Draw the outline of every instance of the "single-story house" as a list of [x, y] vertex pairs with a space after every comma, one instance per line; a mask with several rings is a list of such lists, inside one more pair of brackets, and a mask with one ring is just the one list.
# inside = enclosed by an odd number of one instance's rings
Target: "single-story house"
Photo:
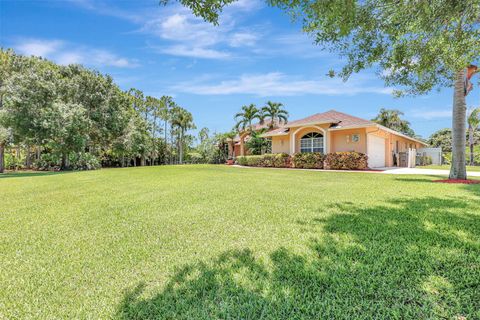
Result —
[[[326, 112], [317, 114], [281, 125], [277, 125], [272, 129], [266, 131], [262, 136], [271, 140], [271, 153], [286, 153], [292, 155], [299, 152], [318, 152], [325, 153], [354, 151], [367, 154], [369, 167], [373, 168], [399, 166], [407, 166], [408, 158], [416, 150], [425, 146], [424, 142], [388, 128], [371, 121], [352, 116], [335, 110], [331, 110]], [[248, 132], [244, 132], [235, 138], [232, 151], [235, 156], [248, 155], [248, 149], [245, 144], [248, 139]], [[261, 125], [256, 124], [253, 129], [258, 130], [267, 128], [265, 124]]]

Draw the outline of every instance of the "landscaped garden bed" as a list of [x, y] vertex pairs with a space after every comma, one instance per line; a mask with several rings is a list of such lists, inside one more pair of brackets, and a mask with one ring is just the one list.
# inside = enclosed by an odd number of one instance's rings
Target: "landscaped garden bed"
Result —
[[355, 152], [338, 152], [325, 154], [313, 152], [315, 153], [297, 153], [292, 156], [285, 153], [277, 154], [271, 154], [244, 156], [237, 157], [237, 164], [244, 166], [263, 167], [292, 168], [311, 169], [344, 170], [364, 170], [368, 169], [368, 158], [366, 154]]

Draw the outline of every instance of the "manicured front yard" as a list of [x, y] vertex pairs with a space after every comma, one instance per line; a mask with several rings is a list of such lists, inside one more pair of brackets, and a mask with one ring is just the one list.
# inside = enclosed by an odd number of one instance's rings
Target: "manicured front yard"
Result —
[[177, 166], [173, 167], [151, 167], [54, 174], [8, 174], [0, 179], [0, 319], [31, 318], [208, 319], [212, 318], [271, 319], [301, 318], [320, 319], [425, 318], [480, 319], [480, 186], [430, 183], [434, 177], [263, 169], [245, 169], [220, 166]]
[[[446, 170], [450, 170], [450, 165], [430, 165], [426, 166], [419, 166], [416, 168], [429, 169], [437, 169]], [[467, 166], [467, 172], [476, 172], [480, 171], [480, 166]]]

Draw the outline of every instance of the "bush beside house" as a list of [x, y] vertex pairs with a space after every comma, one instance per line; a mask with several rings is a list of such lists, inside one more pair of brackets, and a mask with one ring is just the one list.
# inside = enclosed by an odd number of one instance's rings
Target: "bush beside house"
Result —
[[368, 168], [368, 158], [366, 154], [355, 152], [337, 152], [335, 153], [330, 153], [326, 155], [324, 166], [325, 169], [340, 170], [363, 170]]
[[244, 166], [263, 167], [268, 167], [285, 168], [290, 167], [290, 155], [283, 153], [279, 154], [267, 154], [261, 155], [241, 156], [237, 157], [237, 163]]
[[293, 155], [292, 160], [292, 167], [296, 168], [311, 169], [323, 169], [324, 165], [325, 155], [321, 153], [297, 153]]
[[263, 167], [274, 167], [281, 168], [287, 167], [309, 169], [321, 169], [344, 170], [363, 170], [368, 168], [367, 155], [355, 152], [337, 152], [325, 155], [321, 153], [297, 153], [292, 156], [285, 154], [272, 154], [245, 156], [237, 157], [237, 164], [244, 166]]

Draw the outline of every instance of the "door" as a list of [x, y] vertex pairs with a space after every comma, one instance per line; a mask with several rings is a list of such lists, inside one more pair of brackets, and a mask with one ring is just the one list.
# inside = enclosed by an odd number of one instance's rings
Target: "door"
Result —
[[385, 139], [374, 135], [368, 135], [367, 142], [367, 146], [368, 164], [370, 168], [378, 168], [385, 167]]

